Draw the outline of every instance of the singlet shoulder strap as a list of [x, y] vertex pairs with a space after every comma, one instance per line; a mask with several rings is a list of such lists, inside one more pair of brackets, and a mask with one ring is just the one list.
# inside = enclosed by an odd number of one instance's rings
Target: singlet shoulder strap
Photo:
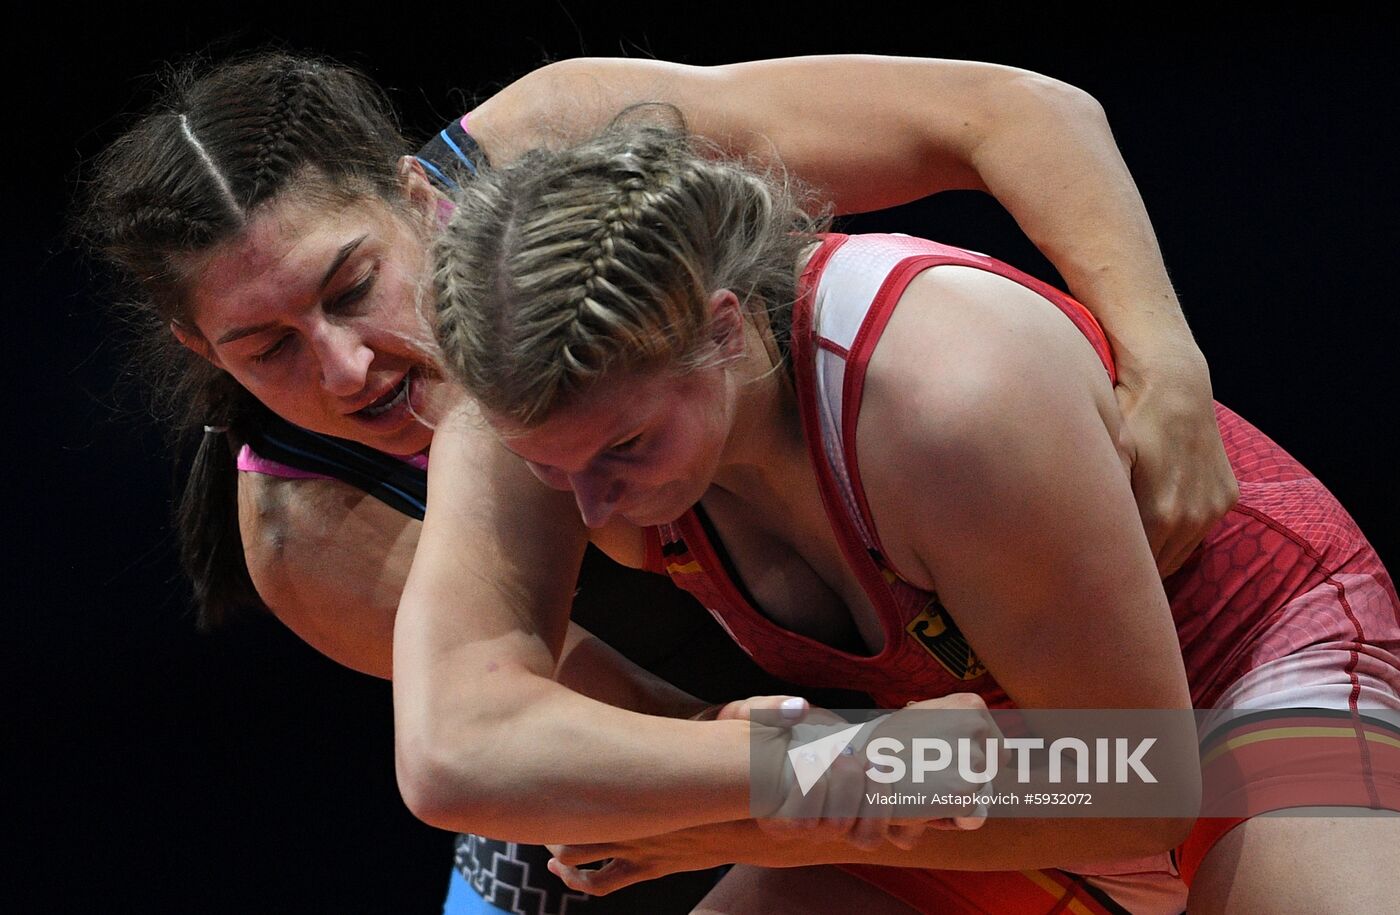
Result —
[[464, 115], [461, 119], [451, 122], [419, 150], [416, 157], [430, 178], [444, 190], [452, 190], [459, 186], [459, 179], [464, 175], [475, 176], [481, 168], [488, 167], [489, 163], [483, 150], [466, 130], [465, 125], [468, 116]]
[[298, 469], [338, 479], [362, 490], [409, 517], [422, 520], [426, 507], [427, 472], [424, 468], [358, 443], [305, 430], [274, 415], [268, 415], [247, 438], [247, 443], [258, 455]]

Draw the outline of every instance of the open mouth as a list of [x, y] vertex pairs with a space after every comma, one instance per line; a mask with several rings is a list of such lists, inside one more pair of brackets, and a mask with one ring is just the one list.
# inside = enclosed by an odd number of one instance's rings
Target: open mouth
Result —
[[369, 418], [375, 418], [388, 412], [406, 400], [408, 395], [410, 374], [405, 374], [398, 384], [372, 403], [358, 411], [354, 415]]

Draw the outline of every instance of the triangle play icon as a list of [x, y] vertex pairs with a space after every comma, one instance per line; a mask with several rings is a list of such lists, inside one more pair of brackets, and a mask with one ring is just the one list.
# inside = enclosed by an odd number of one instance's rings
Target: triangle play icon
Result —
[[855, 738], [865, 724], [855, 724], [829, 735], [813, 740], [787, 751], [802, 794], [804, 798], [816, 783]]

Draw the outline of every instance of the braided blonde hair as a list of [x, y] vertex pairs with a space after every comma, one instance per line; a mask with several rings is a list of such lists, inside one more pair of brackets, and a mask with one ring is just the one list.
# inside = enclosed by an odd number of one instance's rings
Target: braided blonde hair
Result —
[[781, 175], [761, 176], [735, 162], [701, 157], [685, 135], [652, 127], [623, 126], [567, 150], [531, 152], [511, 166], [484, 174], [459, 192], [456, 211], [434, 247], [438, 337], [447, 371], [489, 410], [526, 427], [543, 421], [553, 409], [611, 371], [667, 368], [682, 372], [715, 362], [720, 356], [710, 328], [709, 296], [718, 289], [732, 289], [751, 314], [766, 310], [778, 337], [782, 336], [795, 292], [797, 259], [826, 220], [806, 215], [791, 182]]

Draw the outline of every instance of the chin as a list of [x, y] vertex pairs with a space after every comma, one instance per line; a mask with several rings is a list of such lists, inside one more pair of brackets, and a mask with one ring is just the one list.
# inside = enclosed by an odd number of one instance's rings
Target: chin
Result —
[[376, 447], [390, 454], [402, 457], [406, 457], [421, 453], [429, 447], [433, 436], [433, 431], [416, 422], [395, 436], [391, 442]]
[[621, 517], [630, 524], [639, 527], [653, 527], [674, 522], [684, 515], [685, 509], [675, 512], [640, 511], [620, 513]]
[[333, 431], [323, 429], [318, 430], [334, 436], [356, 442], [370, 448], [395, 456], [405, 457], [422, 452], [427, 448], [432, 438], [432, 431], [413, 420], [391, 430], [378, 430], [367, 428], [364, 424], [353, 423]]
[[628, 522], [637, 526], [647, 527], [676, 522], [700, 500], [686, 498], [684, 499], [671, 499], [628, 510], [620, 513]]

